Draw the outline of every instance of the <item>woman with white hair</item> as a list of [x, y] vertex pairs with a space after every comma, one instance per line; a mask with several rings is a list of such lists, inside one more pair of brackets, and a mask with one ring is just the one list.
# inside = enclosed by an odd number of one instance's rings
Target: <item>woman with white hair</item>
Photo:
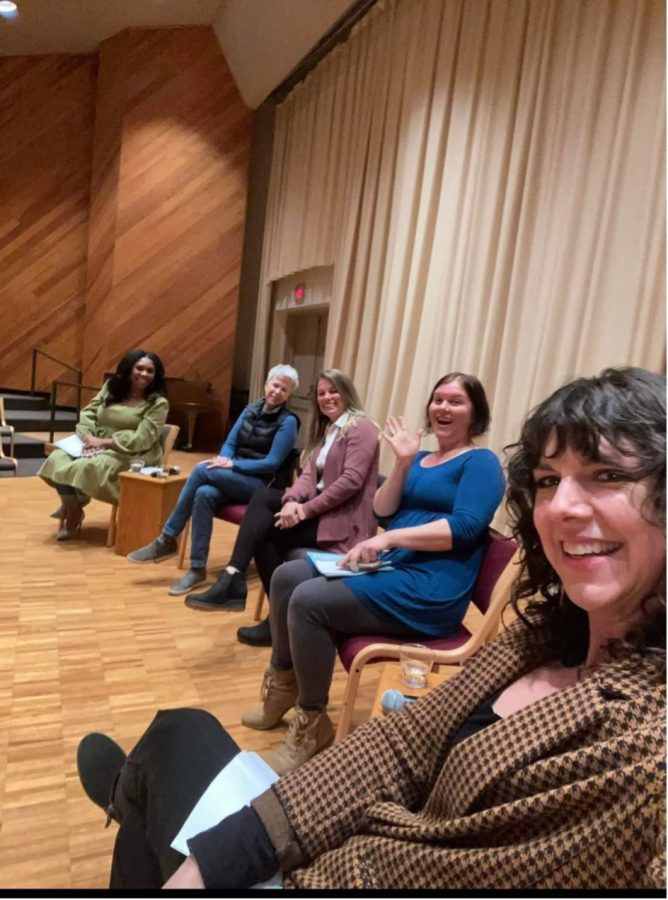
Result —
[[269, 372], [264, 387], [264, 396], [246, 407], [231, 430], [217, 456], [195, 466], [182, 491], [176, 506], [156, 539], [146, 546], [130, 553], [127, 559], [137, 563], [157, 563], [176, 555], [178, 537], [191, 517], [193, 523], [189, 571], [170, 586], [170, 595], [183, 595], [207, 580], [206, 567], [215, 511], [223, 505], [248, 503], [255, 491], [264, 486], [286, 487], [290, 480], [290, 453], [295, 443], [299, 427], [299, 419], [284, 406], [298, 383], [298, 372], [291, 365], [276, 365]]

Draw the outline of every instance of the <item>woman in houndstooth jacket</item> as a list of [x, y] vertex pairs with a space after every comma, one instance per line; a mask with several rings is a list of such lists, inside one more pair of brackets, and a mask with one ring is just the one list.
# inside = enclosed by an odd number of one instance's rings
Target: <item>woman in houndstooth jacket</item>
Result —
[[[185, 860], [168, 845], [203, 788], [237, 749], [219, 724], [202, 710], [161, 712], [127, 760], [111, 739], [89, 736], [80, 744], [80, 775], [90, 797], [105, 805], [100, 786], [112, 787], [108, 813], [121, 821], [112, 867], [111, 887], [187, 887], [240, 889], [264, 880], [281, 868], [287, 885], [305, 889], [595, 889], [664, 887], [665, 751], [665, 379], [642, 369], [606, 369], [599, 378], [579, 379], [558, 390], [529, 416], [510, 458], [508, 503], [515, 535], [521, 543], [520, 569], [512, 594], [520, 618], [449, 681], [407, 710], [367, 723], [342, 742], [281, 779], [249, 806], [189, 841], [190, 855]], [[194, 767], [202, 784], [192, 784]], [[516, 604], [532, 597], [522, 610]]]

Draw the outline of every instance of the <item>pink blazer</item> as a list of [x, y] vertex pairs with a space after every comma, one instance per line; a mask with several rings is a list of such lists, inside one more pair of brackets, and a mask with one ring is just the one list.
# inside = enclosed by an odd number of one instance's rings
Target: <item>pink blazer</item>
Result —
[[323, 477], [325, 487], [319, 494], [316, 489], [318, 478], [315, 463], [322, 445], [316, 446], [300, 478], [284, 492], [283, 503], [292, 500], [302, 503], [307, 518], [319, 517], [317, 532], [318, 545], [323, 549], [345, 552], [357, 543], [374, 535], [378, 529], [372, 508], [374, 495], [377, 488], [379, 451], [378, 430], [369, 419], [363, 418], [347, 431], [344, 437], [335, 439], [326, 458]]

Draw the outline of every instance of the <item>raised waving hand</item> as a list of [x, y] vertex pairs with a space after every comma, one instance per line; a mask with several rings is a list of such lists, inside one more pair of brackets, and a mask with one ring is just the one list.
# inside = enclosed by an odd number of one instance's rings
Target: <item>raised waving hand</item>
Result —
[[381, 436], [390, 446], [398, 461], [411, 461], [420, 449], [421, 440], [424, 434], [424, 428], [419, 428], [415, 433], [406, 428], [402, 416], [388, 417], [385, 428], [380, 432]]

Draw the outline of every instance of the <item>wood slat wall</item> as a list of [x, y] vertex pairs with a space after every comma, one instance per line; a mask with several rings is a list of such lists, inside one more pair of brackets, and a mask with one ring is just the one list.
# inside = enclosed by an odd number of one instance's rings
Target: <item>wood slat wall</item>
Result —
[[158, 30], [127, 30], [101, 44], [93, 172], [88, 267], [88, 294], [85, 315], [84, 380], [94, 383], [131, 347], [141, 345], [160, 354], [170, 375], [211, 380], [226, 415], [230, 390], [243, 231], [250, 124], [250, 114], [239, 95], [212, 30], [206, 26]]
[[[0, 387], [28, 388], [30, 376], [31, 348], [36, 345], [69, 362], [81, 361], [86, 280], [87, 237], [97, 60], [95, 56], [0, 57]], [[42, 360], [37, 371], [43, 388], [55, 377], [68, 377], [66, 369]]]
[[[84, 369], [84, 383], [97, 384], [127, 350], [140, 345], [161, 354], [169, 375], [211, 381], [223, 409], [221, 428], [208, 439], [214, 446], [222, 436], [231, 385], [246, 194], [251, 115], [240, 96], [211, 27], [201, 26], [154, 30], [129, 29], [104, 42], [94, 56], [0, 58], [0, 309], [0, 387], [28, 388], [32, 346], [39, 346]], [[39, 387], [67, 373], [50, 363], [39, 362]]]

